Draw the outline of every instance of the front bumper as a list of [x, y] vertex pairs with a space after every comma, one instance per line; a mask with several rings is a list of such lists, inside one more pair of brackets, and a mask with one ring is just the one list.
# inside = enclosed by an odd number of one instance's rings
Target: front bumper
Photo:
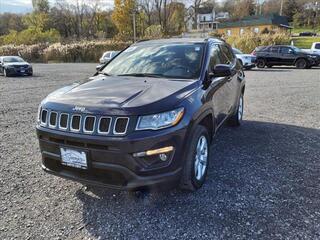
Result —
[[12, 76], [21, 76], [33, 74], [33, 69], [31, 68], [23, 68], [25, 69], [19, 68], [6, 68], [7, 74], [8, 74]]
[[[89, 185], [95, 185], [122, 190], [135, 190], [143, 188], [166, 188], [174, 186], [179, 180], [181, 175], [182, 167], [184, 140], [186, 133], [186, 128], [179, 129], [175, 128], [171, 128], [155, 132], [149, 131], [136, 133], [129, 137], [111, 137], [95, 136], [65, 132], [43, 128], [38, 126], [37, 131], [42, 157], [42, 168], [48, 173], [76, 181]], [[61, 164], [61, 156], [60, 149], [61, 147], [73, 149], [78, 149], [87, 153], [88, 167], [86, 170], [69, 167]], [[156, 155], [151, 158], [133, 156], [133, 153], [141, 152], [153, 149], [161, 148], [168, 146], [174, 146], [174, 151], [170, 153], [167, 161], [160, 161]]]

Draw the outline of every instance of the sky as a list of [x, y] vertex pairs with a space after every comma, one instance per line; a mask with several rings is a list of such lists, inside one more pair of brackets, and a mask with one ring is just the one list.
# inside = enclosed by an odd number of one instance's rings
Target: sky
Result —
[[[32, 0], [0, 0], [0, 13], [6, 12], [23, 13], [24, 13], [32, 11]], [[105, 3], [108, 8], [111, 8], [113, 5], [114, 0], [101, 0], [102, 3]], [[52, 0], [49, 0], [51, 4], [52, 4], [56, 1]], [[71, 2], [74, 0], [67, 0]], [[90, 2], [90, 0], [88, 0], [85, 2]]]

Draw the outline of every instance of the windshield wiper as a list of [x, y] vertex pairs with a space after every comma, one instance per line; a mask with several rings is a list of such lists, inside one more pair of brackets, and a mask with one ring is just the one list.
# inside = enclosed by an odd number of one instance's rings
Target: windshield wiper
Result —
[[161, 74], [145, 73], [133, 73], [129, 74], [121, 74], [116, 76], [126, 76], [141, 77], [152, 77], [157, 78], [166, 77], [165, 75]]

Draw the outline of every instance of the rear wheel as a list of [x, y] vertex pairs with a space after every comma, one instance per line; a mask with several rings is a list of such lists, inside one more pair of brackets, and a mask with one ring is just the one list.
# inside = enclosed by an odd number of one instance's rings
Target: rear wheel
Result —
[[266, 64], [266, 61], [263, 59], [261, 58], [257, 60], [257, 67], [260, 68], [265, 68]]
[[180, 188], [190, 191], [194, 191], [198, 189], [202, 186], [205, 181], [207, 173], [208, 166], [210, 153], [210, 140], [208, 130], [204, 126], [198, 125], [192, 133], [190, 145], [189, 146], [186, 155], [185, 163], [182, 176], [180, 182]]
[[306, 69], [308, 66], [308, 64], [306, 60], [304, 59], [298, 59], [295, 64], [296, 68], [301, 69]]
[[243, 118], [244, 104], [244, 97], [243, 93], [241, 93], [238, 104], [236, 112], [229, 118], [228, 122], [230, 126], [240, 126]]

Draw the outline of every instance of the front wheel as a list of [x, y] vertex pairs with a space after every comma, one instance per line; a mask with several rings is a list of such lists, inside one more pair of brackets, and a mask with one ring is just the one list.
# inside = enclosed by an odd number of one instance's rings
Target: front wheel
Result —
[[8, 77], [8, 74], [6, 69], [4, 67], [3, 72], [4, 77]]
[[208, 166], [210, 153], [210, 140], [208, 130], [204, 126], [198, 125], [192, 132], [190, 144], [187, 150], [185, 162], [182, 175], [180, 182], [180, 188], [190, 191], [195, 191], [201, 187], [205, 181], [207, 173]]
[[304, 59], [298, 59], [295, 64], [296, 68], [301, 69], [306, 69], [308, 66], [308, 64], [306, 60]]
[[228, 122], [230, 126], [240, 126], [243, 118], [244, 106], [244, 97], [243, 93], [241, 93], [238, 104], [236, 112], [229, 118]]

